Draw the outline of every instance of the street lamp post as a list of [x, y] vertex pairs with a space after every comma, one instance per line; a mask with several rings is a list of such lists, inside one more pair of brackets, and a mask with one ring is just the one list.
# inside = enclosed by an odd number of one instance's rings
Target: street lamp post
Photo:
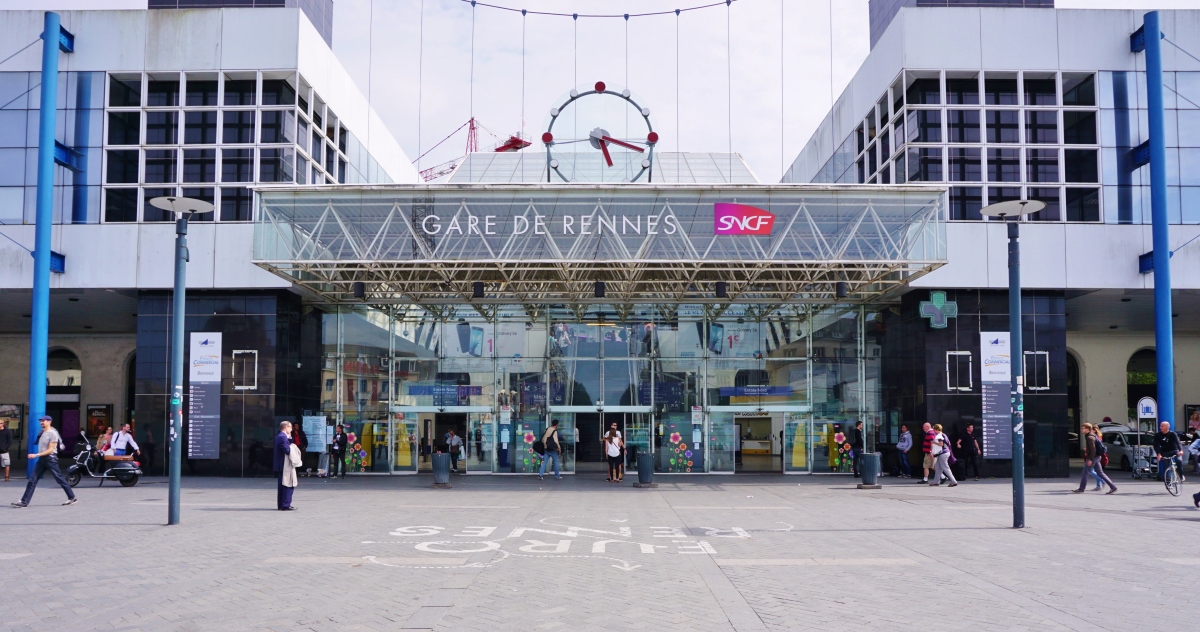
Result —
[[1045, 202], [1025, 200], [1012, 200], [989, 205], [981, 210], [982, 215], [997, 218], [1006, 223], [1009, 242], [1008, 251], [1010, 342], [1011, 417], [1013, 508], [1013, 528], [1025, 528], [1024, 480], [1023, 385], [1024, 379], [1019, 237], [1020, 220], [1022, 216], [1040, 211], [1046, 207]]
[[168, 196], [150, 199], [150, 205], [175, 214], [176, 220], [176, 234], [171, 343], [170, 398], [171, 412], [168, 448], [169, 452], [169, 479], [168, 524], [175, 525], [180, 523], [180, 495], [182, 412], [182, 385], [183, 379], [186, 282], [186, 266], [188, 255], [186, 240], [188, 219], [193, 213], [211, 213], [214, 205], [206, 201], [181, 197]]

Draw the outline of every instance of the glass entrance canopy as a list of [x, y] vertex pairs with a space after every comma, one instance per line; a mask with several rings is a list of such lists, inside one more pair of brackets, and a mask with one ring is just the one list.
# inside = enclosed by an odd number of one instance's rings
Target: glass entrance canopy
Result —
[[[726, 303], [759, 304], [873, 302], [947, 262], [944, 188], [922, 186], [839, 187], [802, 185], [397, 185], [370, 187], [266, 188], [258, 189], [253, 262], [310, 290], [329, 303], [366, 301], [373, 304], [449, 304]], [[716, 283], [725, 282], [727, 297], [716, 298]], [[484, 282], [484, 298], [474, 296], [474, 282]], [[605, 298], [596, 297], [596, 282], [605, 282]], [[844, 283], [845, 298], [837, 298], [838, 286]]]

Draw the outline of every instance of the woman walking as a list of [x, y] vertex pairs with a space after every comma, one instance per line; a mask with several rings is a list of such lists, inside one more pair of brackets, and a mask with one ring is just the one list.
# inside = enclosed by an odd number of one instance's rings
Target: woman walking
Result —
[[949, 460], [951, 453], [951, 442], [943, 432], [942, 424], [935, 424], [933, 428], [934, 436], [931, 446], [931, 454], [935, 459], [935, 475], [928, 485], [935, 486], [941, 486], [940, 480], [943, 476], [950, 482], [949, 487], [954, 487], [958, 485], [949, 464]]
[[1097, 479], [1106, 483], [1110, 489], [1107, 494], [1115, 493], [1118, 489], [1104, 471], [1101, 461], [1102, 452], [1099, 443], [1101, 439], [1095, 427], [1085, 422], [1080, 428], [1085, 436], [1085, 464], [1081, 478], [1080, 487], [1072, 492], [1077, 493], [1083, 493], [1087, 488], [1089, 471], [1093, 472]]
[[609, 476], [607, 480], [611, 482], [621, 482], [622, 475], [622, 471], [621, 467], [623, 463], [622, 451], [624, 446], [622, 437], [616, 423], [612, 423], [609, 430], [604, 436], [604, 441], [603, 441], [609, 469]]

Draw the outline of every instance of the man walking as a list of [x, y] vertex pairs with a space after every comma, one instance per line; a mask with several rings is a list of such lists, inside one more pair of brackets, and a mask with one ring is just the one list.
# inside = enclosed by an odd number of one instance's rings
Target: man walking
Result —
[[337, 424], [335, 429], [336, 431], [331, 444], [330, 453], [330, 465], [328, 475], [331, 478], [337, 475], [338, 470], [340, 466], [341, 477], [344, 478], [346, 473], [345, 457], [348, 440], [342, 424]]
[[279, 431], [274, 440], [273, 470], [277, 475], [277, 510], [292, 510], [291, 501], [294, 487], [284, 486], [284, 470], [285, 461], [289, 459], [291, 443], [291, 423], [283, 420], [279, 425]]
[[451, 471], [458, 474], [458, 462], [463, 444], [461, 437], [457, 436], [455, 430], [451, 429], [447, 435], [447, 444], [452, 466]]
[[899, 463], [900, 471], [899, 476], [903, 478], [911, 478], [911, 467], [908, 454], [912, 447], [913, 443], [912, 436], [908, 428], [907, 424], [901, 424], [901, 433], [896, 447], [898, 451]]
[[0, 418], [0, 466], [2, 466], [4, 471], [4, 482], [10, 481], [10, 467], [11, 463], [10, 452], [13, 438], [11, 430], [6, 427], [6, 421]]
[[863, 426], [863, 421], [857, 421], [853, 430], [851, 446], [853, 455], [852, 466], [853, 477], [861, 477], [861, 458], [864, 447]]
[[973, 424], [968, 424], [965, 430], [958, 438], [956, 445], [963, 457], [963, 474], [964, 480], [969, 474], [972, 467], [975, 473], [974, 480], [979, 481], [979, 476], [980, 456], [981, 450], [978, 441], [975, 436]]
[[[115, 456], [123, 456], [129, 454], [140, 454], [140, 449], [133, 437], [131, 433], [131, 424], [125, 423], [119, 432], [114, 436], [112, 445]], [[132, 452], [129, 450], [132, 446]]]
[[934, 468], [935, 464], [935, 460], [932, 454], [932, 446], [936, 433], [934, 432], [930, 423], [926, 422], [922, 425], [923, 437], [923, 476], [921, 483], [927, 484], [930, 470]]
[[58, 463], [58, 447], [61, 442], [61, 435], [51, 426], [52, 420], [50, 416], [43, 416], [39, 419], [41, 426], [41, 433], [38, 440], [38, 452], [27, 454], [29, 459], [37, 459], [32, 475], [29, 477], [26, 489], [21, 501], [12, 503], [12, 507], [21, 508], [27, 507], [32, 498], [38, 483], [47, 470], [51, 472], [56, 481], [66, 493], [67, 501], [63, 505], [71, 505], [77, 502], [77, 498], [61, 472]]
[[540, 468], [538, 478], [542, 481], [546, 470], [547, 462], [552, 460], [555, 480], [561, 480], [560, 465], [560, 460], [561, 444], [559, 440], [558, 430], [559, 420], [554, 418], [551, 423], [551, 427], [547, 429], [543, 436], [542, 440], [545, 452]]

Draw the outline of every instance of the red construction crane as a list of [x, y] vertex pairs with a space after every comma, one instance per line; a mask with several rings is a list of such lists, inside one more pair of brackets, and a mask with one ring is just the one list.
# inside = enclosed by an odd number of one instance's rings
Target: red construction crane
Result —
[[479, 151], [477, 131], [480, 127], [497, 140], [497, 144], [491, 150], [497, 152], [514, 152], [531, 145], [530, 141], [526, 140], [519, 134], [512, 134], [507, 140], [503, 141], [495, 134], [480, 124], [472, 117], [416, 159], [418, 161], [451, 138], [465, 127], [467, 131], [465, 154], [459, 157], [420, 171], [419, 176], [426, 182], [431, 181], [451, 173], [466, 156]]

